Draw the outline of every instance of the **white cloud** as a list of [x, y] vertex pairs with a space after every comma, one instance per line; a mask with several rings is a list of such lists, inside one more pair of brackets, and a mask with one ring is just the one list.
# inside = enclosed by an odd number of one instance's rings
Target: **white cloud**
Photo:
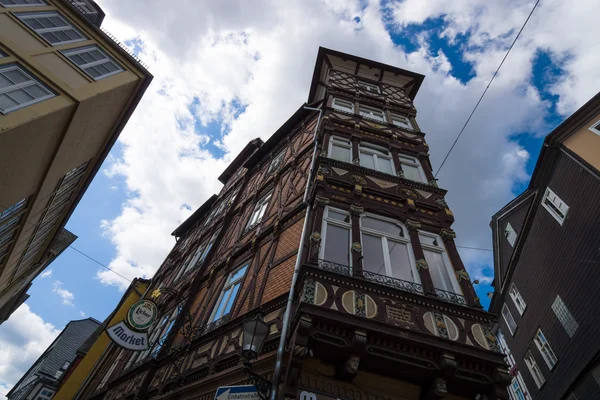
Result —
[[[124, 153], [107, 168], [109, 176], [122, 175], [130, 196], [116, 219], [102, 221], [103, 231], [117, 249], [110, 267], [127, 277], [152, 276], [174, 243], [169, 233], [191, 212], [180, 205], [189, 204], [194, 210], [221, 187], [215, 178], [250, 139], [259, 136], [266, 139], [306, 100], [318, 45], [391, 64], [427, 75], [416, 101], [418, 120], [430, 143], [432, 164], [437, 168], [532, 6], [531, 1], [515, 0], [509, 4], [479, 0], [457, 2], [409, 0], [392, 5], [397, 29], [443, 15], [448, 26], [443, 35], [454, 41], [459, 33], [471, 33], [463, 58], [474, 64], [475, 77], [465, 85], [448, 74], [451, 62], [441, 50], [432, 56], [423, 36], [420, 49], [408, 55], [392, 42], [378, 2], [308, 1], [212, 2], [183, 0], [171, 3], [173, 11], [165, 16], [159, 2], [103, 0], [102, 4], [107, 14], [104, 25], [122, 39], [140, 38], [143, 42], [141, 57], [148, 63], [155, 78], [120, 138]], [[440, 174], [440, 186], [449, 190], [448, 201], [456, 217], [457, 243], [467, 246], [491, 248], [491, 236], [488, 225], [492, 214], [514, 197], [513, 187], [530, 179], [525, 170], [530, 153], [511, 136], [516, 132], [531, 131], [543, 134], [548, 132], [543, 121], [548, 106], [530, 84], [533, 55], [540, 49], [552, 52], [557, 59], [565, 59], [566, 77], [551, 85], [552, 92], [560, 95], [559, 111], [568, 113], [588, 99], [600, 84], [600, 72], [592, 55], [600, 50], [593, 36], [582, 32], [582, 28], [595, 25], [591, 4], [549, 0], [542, 2]], [[473, 278], [489, 282], [491, 254], [460, 249]], [[103, 283], [126, 288], [129, 282], [104, 269], [96, 274]], [[204, 124], [223, 119], [222, 137], [211, 138]], [[210, 141], [225, 151], [223, 158], [215, 158], [205, 147]], [[235, 104], [244, 104], [245, 110], [234, 119]]]
[[40, 274], [40, 278], [46, 278], [51, 277], [53, 272], [52, 269], [48, 269]]
[[29, 305], [23, 303], [11, 316], [9, 320], [0, 325], [0, 396], [6, 394], [50, 344], [60, 332], [51, 324], [46, 322], [37, 314], [31, 311]]
[[79, 312], [81, 317], [85, 318], [86, 317], [86, 313], [83, 311], [81, 311]]
[[71, 292], [67, 290], [62, 288], [63, 283], [62, 282], [57, 280], [58, 281], [54, 281], [52, 291], [57, 294], [62, 298], [63, 302], [63, 304], [71, 306], [74, 306], [73, 299], [74, 301], [74, 294]]

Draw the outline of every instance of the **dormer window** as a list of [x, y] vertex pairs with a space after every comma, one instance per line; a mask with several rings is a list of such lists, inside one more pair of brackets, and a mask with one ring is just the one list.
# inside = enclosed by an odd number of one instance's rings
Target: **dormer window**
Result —
[[358, 84], [359, 88], [364, 90], [370, 93], [376, 94], [380, 94], [380, 90], [378, 86], [374, 84], [362, 81], [358, 81]]

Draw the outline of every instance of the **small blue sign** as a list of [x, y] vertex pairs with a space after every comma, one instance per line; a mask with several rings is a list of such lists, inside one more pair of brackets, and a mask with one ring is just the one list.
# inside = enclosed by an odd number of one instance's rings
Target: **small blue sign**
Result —
[[242, 385], [238, 386], [231, 386], [219, 387], [216, 392], [214, 400], [260, 400], [256, 387], [252, 385]]

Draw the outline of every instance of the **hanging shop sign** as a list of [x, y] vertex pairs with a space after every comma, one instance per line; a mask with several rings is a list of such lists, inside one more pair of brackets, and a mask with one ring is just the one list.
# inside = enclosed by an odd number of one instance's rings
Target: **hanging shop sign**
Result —
[[132, 328], [139, 331], [143, 331], [149, 328], [156, 319], [157, 317], [157, 307], [154, 302], [149, 300], [144, 299], [137, 302], [131, 306], [128, 312], [127, 317], [127, 324]]
[[149, 348], [147, 332], [137, 332], [128, 327], [125, 323], [125, 321], [120, 321], [120, 322], [108, 328], [107, 329], [107, 333], [112, 340], [118, 345], [126, 349], [137, 351], [146, 350]]
[[143, 299], [133, 304], [128, 311], [126, 319], [117, 323], [106, 329], [108, 335], [114, 343], [128, 350], [141, 351], [149, 349], [147, 329], [155, 322], [158, 313], [156, 304], [152, 300]]

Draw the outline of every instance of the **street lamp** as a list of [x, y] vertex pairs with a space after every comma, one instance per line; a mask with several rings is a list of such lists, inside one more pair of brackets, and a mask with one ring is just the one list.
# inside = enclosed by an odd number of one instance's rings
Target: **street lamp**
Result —
[[248, 376], [250, 381], [256, 387], [259, 397], [263, 400], [267, 400], [271, 397], [272, 383], [259, 375], [251, 371], [252, 361], [257, 359], [268, 335], [270, 331], [270, 325], [263, 321], [263, 314], [258, 314], [255, 318], [245, 321], [243, 326], [242, 349], [242, 356], [244, 360], [244, 369]]

